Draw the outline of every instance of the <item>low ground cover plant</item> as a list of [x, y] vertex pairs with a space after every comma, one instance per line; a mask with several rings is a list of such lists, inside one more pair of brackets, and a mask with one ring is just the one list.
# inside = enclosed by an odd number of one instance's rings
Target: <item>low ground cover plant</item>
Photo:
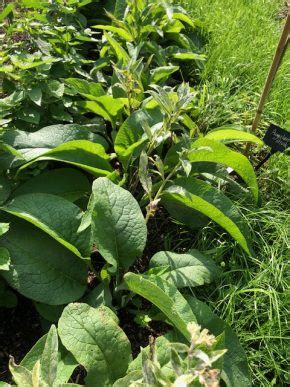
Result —
[[[195, 288], [205, 286], [222, 276], [222, 270], [208, 252], [189, 248], [175, 251], [163, 250], [150, 254], [150, 224], [160, 218], [170, 218], [170, 223], [198, 235], [211, 220], [220, 226], [246, 255], [255, 257], [250, 229], [237, 204], [241, 201], [259, 202], [258, 184], [252, 164], [239, 151], [238, 144], [249, 141], [261, 147], [262, 143], [256, 136], [232, 126], [225, 126], [203, 133], [194, 121], [200, 110], [200, 94], [195, 86], [205, 58], [202, 22], [192, 19], [182, 6], [152, 1], [117, 1], [112, 10], [112, 4], [102, 4], [106, 10], [92, 16], [91, 9], [102, 9], [101, 4], [75, 0], [37, 3], [23, 0], [6, 6], [1, 15], [6, 42], [2, 48], [3, 95], [0, 140], [1, 223], [0, 254], [1, 289], [0, 302], [2, 306], [15, 306], [17, 292], [32, 300], [49, 331], [35, 345], [18, 366], [12, 358], [9, 364], [15, 385], [40, 386], [78, 385], [81, 365], [86, 373], [81, 382], [87, 385], [198, 385], [215, 386], [222, 382], [229, 386], [251, 386], [251, 381], [245, 353], [234, 331], [197, 298]], [[161, 321], [165, 330], [133, 359], [130, 341], [120, 325], [120, 317], [125, 309], [131, 320], [148, 327], [151, 321]], [[14, 33], [23, 34], [18, 42]]]

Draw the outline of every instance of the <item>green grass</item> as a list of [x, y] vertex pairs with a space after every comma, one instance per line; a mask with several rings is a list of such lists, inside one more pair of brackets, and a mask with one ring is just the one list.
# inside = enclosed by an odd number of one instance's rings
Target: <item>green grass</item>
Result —
[[224, 273], [220, 280], [209, 289], [203, 289], [197, 297], [201, 297], [212, 306], [213, 310], [228, 322], [236, 332], [247, 354], [252, 373], [254, 386], [286, 385], [287, 375], [287, 346], [290, 340], [289, 329], [287, 325], [288, 310], [286, 297], [289, 290], [287, 261], [289, 257], [287, 244], [289, 240], [289, 217], [278, 201], [273, 200], [258, 210], [242, 209], [253, 231], [255, 256], [250, 258], [244, 255], [242, 251], [228, 239], [226, 235], [222, 235], [219, 229], [213, 226], [208, 227], [194, 247], [211, 252], [224, 269]]
[[[208, 32], [207, 59], [202, 75], [202, 79], [206, 86], [206, 99], [203, 113], [199, 123], [206, 129], [225, 123], [239, 123], [244, 126], [250, 126], [256, 109], [260, 94], [280, 36], [284, 23], [283, 17], [285, 9], [284, 0], [184, 0], [183, 4], [190, 10], [193, 16], [197, 17], [203, 21]], [[289, 86], [290, 78], [290, 52], [288, 48], [267, 103], [261, 127], [270, 121], [283, 125], [290, 119], [290, 90]]]
[[[241, 250], [220, 228], [211, 224], [200, 234], [194, 247], [211, 252], [224, 268], [224, 274], [218, 283], [209, 288], [202, 289], [199, 296], [211, 305], [215, 311], [230, 324], [237, 333], [247, 353], [252, 374], [254, 386], [287, 386], [290, 380], [287, 370], [287, 350], [290, 346], [290, 335], [287, 319], [289, 307], [289, 264], [289, 218], [288, 185], [289, 175], [287, 163], [287, 156], [279, 154], [273, 156], [259, 176], [262, 204], [261, 208], [254, 208], [249, 205], [241, 204], [243, 212], [253, 232], [253, 241], [256, 257], [248, 258]], [[225, 124], [237, 124], [250, 129], [265, 79], [280, 36], [284, 21], [282, 17], [284, 1], [275, 0], [189, 0], [181, 2], [197, 17], [203, 21], [208, 32], [207, 61], [201, 75], [204, 99], [203, 110], [198, 123], [204, 131]], [[258, 135], [262, 136], [269, 122], [275, 122], [290, 130], [290, 49], [288, 48], [269, 97], [259, 128]]]

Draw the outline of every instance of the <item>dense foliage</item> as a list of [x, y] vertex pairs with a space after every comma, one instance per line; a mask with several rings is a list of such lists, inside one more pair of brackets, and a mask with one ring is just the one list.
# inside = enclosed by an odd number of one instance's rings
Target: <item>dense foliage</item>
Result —
[[[178, 252], [160, 251], [153, 255], [147, 266], [144, 250], [150, 251], [150, 222], [159, 214], [197, 234], [212, 220], [228, 233], [247, 255], [254, 257], [250, 230], [235, 202], [242, 199], [258, 204], [259, 196], [255, 173], [251, 164], [234, 143], [249, 142], [261, 145], [261, 140], [246, 131], [230, 126], [202, 133], [196, 124], [202, 97], [195, 88], [205, 57], [203, 50], [204, 36], [202, 23], [192, 19], [182, 7], [164, 2], [138, 0], [116, 1], [116, 5], [74, 0], [45, 2], [24, 0], [7, 4], [0, 15], [4, 37], [1, 52], [2, 83], [0, 149], [1, 216], [0, 263], [1, 282], [0, 304], [10, 307], [17, 303], [15, 290], [33, 301], [38, 312], [51, 326], [49, 332], [39, 340], [18, 366], [11, 358], [10, 368], [15, 384], [21, 386], [66, 386], [75, 368], [80, 364], [86, 369], [86, 385], [172, 385], [178, 377], [189, 385], [217, 385], [220, 376], [227, 386], [251, 386], [245, 354], [233, 330], [213, 313], [207, 305], [196, 298], [193, 288], [214, 282], [223, 273], [209, 254], [193, 249]], [[152, 319], [166, 322], [166, 333], [146, 348], [133, 361], [130, 341], [119, 325], [118, 313], [126, 307], [134, 320], [146, 325]], [[216, 338], [201, 332], [197, 324], [209, 330]], [[144, 270], [138, 269], [136, 262], [145, 261]], [[87, 283], [92, 275], [95, 280], [94, 287]]]

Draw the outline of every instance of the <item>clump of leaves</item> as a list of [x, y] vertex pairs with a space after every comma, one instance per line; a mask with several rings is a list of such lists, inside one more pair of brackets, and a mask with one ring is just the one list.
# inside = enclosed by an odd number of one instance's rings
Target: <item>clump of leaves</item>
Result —
[[[193, 322], [188, 324], [187, 328], [191, 336], [189, 345], [181, 343], [171, 343], [170, 346], [171, 357], [169, 365], [165, 367], [161, 367], [156, 354], [154, 340], [151, 345], [150, 358], [146, 358], [144, 354], [142, 372], [142, 378], [131, 382], [129, 385], [133, 387], [150, 385], [155, 386], [198, 386], [215, 387], [219, 386], [219, 370], [213, 368], [213, 364], [225, 354], [226, 350], [214, 350], [214, 345], [217, 339], [212, 335], [210, 335], [207, 329], [201, 330], [200, 326]], [[118, 387], [118, 381], [114, 384]]]

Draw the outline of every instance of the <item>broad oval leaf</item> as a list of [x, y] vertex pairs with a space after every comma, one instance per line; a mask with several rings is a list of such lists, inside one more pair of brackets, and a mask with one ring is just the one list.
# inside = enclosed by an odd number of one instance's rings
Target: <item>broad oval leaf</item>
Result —
[[[251, 236], [247, 225], [243, 220], [237, 208], [229, 198], [222, 193], [203, 181], [196, 179], [192, 177], [175, 179], [175, 184], [166, 189], [162, 197], [162, 202], [170, 210], [170, 204], [178, 203], [184, 206], [189, 210], [197, 210], [212, 219], [227, 231], [241, 246], [249, 255], [253, 254], [251, 246]], [[173, 216], [178, 219], [178, 213], [174, 212]]]
[[130, 272], [125, 274], [124, 281], [130, 290], [135, 293], [138, 294], [148, 300], [160, 309], [164, 313], [174, 326], [177, 329], [189, 340], [190, 339], [190, 335], [187, 329], [187, 325], [189, 322], [196, 321], [196, 319], [185, 299], [175, 286], [157, 276], [150, 276], [135, 274]]
[[64, 304], [79, 299], [84, 293], [86, 288], [87, 270], [87, 266], [83, 260], [81, 260], [48, 235], [24, 220], [10, 217], [10, 231], [0, 238], [0, 244], [9, 250], [11, 259], [10, 270], [2, 273], [2, 275], [12, 287], [25, 296], [33, 300], [52, 305]]
[[127, 98], [114, 98], [110, 95], [103, 95], [105, 96], [95, 97], [93, 101], [78, 101], [76, 104], [87, 111], [90, 111], [96, 114], [102, 116], [106, 120], [113, 122], [118, 114], [121, 112], [127, 102]]
[[130, 162], [139, 156], [146, 143], [148, 142], [148, 137], [145, 133], [144, 128], [146, 124], [150, 127], [159, 122], [162, 122], [163, 118], [159, 108], [151, 109], [141, 109], [135, 112], [128, 117], [121, 126], [117, 133], [114, 145], [115, 151], [122, 162], [124, 169], [126, 170]]
[[147, 237], [147, 230], [145, 221], [139, 205], [130, 192], [116, 185], [106, 178], [100, 178], [94, 181], [92, 189], [91, 208], [93, 241], [95, 242], [99, 251], [106, 260], [115, 267], [120, 266], [127, 268], [133, 263], [135, 259], [141, 255], [145, 246]]
[[160, 66], [162, 67], [158, 67], [151, 70], [150, 74], [151, 78], [150, 80], [152, 84], [158, 83], [158, 82], [166, 80], [171, 74], [179, 70], [179, 66]]
[[106, 94], [103, 88], [100, 83], [89, 82], [89, 81], [83, 79], [77, 78], [67, 78], [66, 80], [65, 78], [65, 83], [70, 87], [71, 87], [74, 92], [80, 94], [86, 98], [90, 100], [94, 100], [97, 97], [99, 97]]
[[211, 311], [210, 307], [203, 302], [196, 299], [188, 295], [187, 300], [191, 308], [197, 319], [197, 322], [203, 327], [207, 328], [210, 332], [216, 336], [223, 334], [224, 336], [224, 343], [223, 347], [227, 349], [227, 351], [224, 356], [223, 367], [222, 374], [220, 374], [228, 387], [251, 387], [252, 385], [248, 364], [245, 352], [241, 345], [237, 336], [230, 326]]
[[76, 141], [71, 141], [57, 147], [49, 151], [20, 167], [18, 173], [29, 166], [36, 162], [46, 160], [60, 161], [80, 168], [96, 176], [108, 176], [112, 174], [112, 168], [109, 162], [109, 157], [106, 153], [102, 145], [83, 140], [74, 140]]
[[20, 218], [24, 219], [42, 230], [79, 257], [88, 257], [90, 253], [90, 234], [89, 229], [78, 231], [80, 226], [83, 213], [78, 206], [59, 196], [43, 193], [33, 193], [19, 196], [15, 198], [5, 206], [1, 207], [2, 210]]
[[191, 151], [188, 156], [189, 162], [211, 162], [223, 164], [230, 167], [237, 172], [240, 176], [248, 185], [256, 201], [258, 201], [258, 186], [254, 169], [248, 159], [243, 155], [230, 149], [226, 146], [222, 144], [212, 140], [205, 138], [200, 138], [194, 142], [191, 146]]
[[57, 125], [50, 125], [32, 133], [19, 130], [9, 130], [0, 135], [0, 140], [20, 151], [26, 161], [29, 161], [44, 154], [53, 148], [71, 141], [80, 140], [86, 140], [102, 144], [106, 149], [107, 143], [103, 137], [93, 132], [85, 126], [74, 124], [63, 125], [59, 124]]
[[188, 253], [180, 254], [168, 251], [160, 251], [153, 256], [150, 261], [150, 268], [157, 268], [168, 267], [169, 269], [164, 272], [160, 277], [179, 288], [200, 286], [213, 281], [220, 275], [220, 269], [214, 262], [214, 261], [197, 250], [192, 249], [187, 252]]
[[73, 354], [77, 361], [85, 367], [87, 371], [86, 381], [88, 385], [94, 385], [103, 386], [110, 385], [116, 380], [124, 376], [132, 358], [131, 353], [131, 348], [129, 340], [116, 321], [112, 316], [113, 312], [108, 308], [104, 306], [97, 308], [93, 308], [86, 304], [78, 303], [68, 305], [65, 309], [59, 321], [58, 328], [60, 338], [65, 347]]
[[178, 153], [184, 148], [190, 149], [189, 150], [188, 160], [193, 163], [215, 163], [224, 165], [230, 167], [239, 174], [242, 179], [247, 183], [256, 201], [258, 201], [258, 185], [254, 169], [248, 159], [243, 155], [230, 149], [225, 145], [211, 139], [205, 138], [200, 138], [192, 143], [182, 141], [174, 145], [168, 152], [165, 159], [165, 166], [166, 170], [171, 170], [178, 163], [179, 159]]
[[57, 168], [59, 169], [49, 170], [29, 179], [15, 189], [11, 196], [14, 197], [25, 194], [32, 193], [46, 193], [60, 196], [67, 200], [74, 202], [91, 191], [91, 186], [86, 176], [78, 170], [71, 168]]
[[142, 122], [149, 120], [149, 116], [145, 110], [141, 110], [136, 112], [135, 112], [124, 121], [117, 133], [115, 140], [114, 146], [115, 150], [123, 165], [125, 169], [127, 169], [129, 162], [139, 156], [145, 144], [148, 140], [147, 136], [145, 134], [142, 126]]
[[228, 127], [222, 127], [216, 129], [209, 132], [205, 135], [205, 138], [213, 140], [227, 143], [234, 142], [246, 141], [247, 142], [252, 142], [260, 146], [264, 145], [263, 144], [263, 141], [253, 134], [240, 130]]

